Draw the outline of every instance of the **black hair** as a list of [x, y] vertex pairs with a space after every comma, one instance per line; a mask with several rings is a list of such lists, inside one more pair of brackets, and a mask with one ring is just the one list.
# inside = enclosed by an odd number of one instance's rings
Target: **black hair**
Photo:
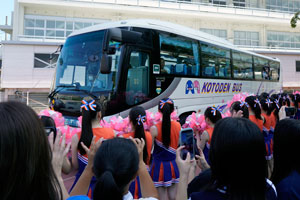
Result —
[[246, 101], [251, 109], [255, 114], [255, 117], [258, 119], [262, 120], [261, 114], [261, 110], [260, 105], [258, 102], [255, 101], [259, 99], [255, 96], [249, 96], [247, 97], [246, 97], [245, 101]]
[[276, 186], [282, 179], [289, 175], [294, 170], [300, 173], [300, 161], [299, 157], [300, 153], [299, 145], [300, 137], [300, 121], [293, 119], [284, 119], [279, 121], [276, 125], [274, 133], [274, 149], [273, 153], [274, 159], [274, 168], [272, 176], [272, 180]]
[[298, 109], [299, 108], [300, 98], [300, 94], [295, 94], [295, 108]]
[[[170, 116], [171, 114], [174, 110], [174, 104], [172, 100], [167, 98], [163, 98], [165, 99], [160, 100], [160, 104], [158, 105], [158, 109], [162, 114], [163, 115], [162, 120], [162, 142], [164, 146], [168, 148], [170, 144], [171, 140], [170, 138], [171, 130], [171, 118]], [[163, 103], [164, 102], [166, 103]]]
[[55, 141], [56, 135], [57, 133], [55, 121], [53, 120], [54, 119], [48, 116], [41, 115], [40, 118], [41, 121], [43, 125], [47, 136], [49, 136], [49, 135], [52, 131], [54, 136], [53, 138], [53, 142]]
[[208, 107], [205, 111], [204, 115], [206, 119], [207, 117], [214, 125], [218, 120], [222, 119], [222, 116], [219, 110], [216, 110], [215, 114], [214, 115], [213, 109], [212, 107]]
[[267, 115], [270, 116], [274, 107], [273, 106], [274, 103], [273, 102], [270, 98], [260, 98], [261, 109], [266, 112]]
[[93, 121], [96, 117], [98, 112], [101, 112], [101, 118], [103, 115], [103, 110], [101, 104], [98, 102], [88, 97], [84, 99], [87, 103], [91, 103], [93, 100], [94, 102], [93, 104], [97, 107], [93, 107], [95, 111], [93, 111], [88, 105], [87, 108], [88, 109], [82, 108], [82, 118], [81, 135], [78, 144], [78, 149], [81, 155], [82, 153], [82, 155], [87, 154], [81, 145], [81, 141], [82, 142], [86, 145], [84, 146], [90, 147], [93, 136], [92, 123], [92, 119]]
[[278, 122], [279, 120], [279, 111], [281, 107], [278, 99], [280, 97], [276, 94], [273, 94], [271, 97], [271, 101], [273, 101], [273, 112], [277, 120]]
[[21, 199], [37, 199], [58, 200], [62, 200], [62, 191], [52, 166], [52, 154], [46, 134], [42, 124], [37, 114], [30, 108], [24, 104], [17, 102], [4, 102], [0, 104], [0, 160], [0, 191], [2, 200]]
[[97, 180], [94, 190], [93, 194], [94, 200], [107, 199], [122, 200], [125, 191], [125, 187], [134, 179], [137, 173], [138, 169], [139, 161], [139, 157], [137, 149], [135, 145], [131, 140], [122, 138], [115, 138], [104, 141], [98, 150], [95, 156], [93, 170]]
[[291, 94], [288, 94], [289, 100], [295, 104], [295, 95]]
[[265, 99], [269, 98], [269, 94], [265, 92], [263, 92], [262, 94], [261, 92], [260, 98], [264, 98]]
[[209, 156], [211, 164], [212, 177], [210, 187], [212, 189], [222, 188], [225, 186], [227, 189], [228, 200], [246, 199], [250, 200], [265, 199], [267, 170], [267, 165], [265, 157], [266, 153], [264, 138], [259, 129], [254, 123], [247, 119], [243, 118], [224, 118], [216, 123], [212, 136], [211, 145]]
[[143, 107], [139, 106], [138, 106], [131, 109], [129, 114], [129, 118], [133, 125], [135, 130], [134, 138], [144, 139], [145, 143], [145, 145], [143, 151], [143, 159], [146, 164], [147, 162], [148, 156], [147, 149], [147, 145], [144, 128], [143, 123], [145, 122], [146, 118], [146, 113]]
[[242, 106], [242, 102], [238, 101], [234, 101], [236, 102], [233, 102], [230, 108], [230, 112], [233, 113], [233, 111], [239, 112], [237, 111], [241, 110], [243, 113], [243, 118], [249, 118], [249, 111], [247, 106], [249, 105], [243, 104]]
[[278, 96], [280, 96], [279, 100], [280, 108], [282, 106], [286, 106], [290, 107], [290, 100], [287, 95], [286, 93], [282, 93]]

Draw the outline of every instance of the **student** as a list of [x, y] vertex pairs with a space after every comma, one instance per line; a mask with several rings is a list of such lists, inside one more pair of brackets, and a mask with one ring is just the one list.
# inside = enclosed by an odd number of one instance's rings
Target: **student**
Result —
[[201, 135], [200, 140], [200, 146], [201, 150], [203, 150], [204, 155], [208, 163], [210, 164], [209, 155], [208, 157], [210, 146], [211, 140], [215, 124], [221, 119], [222, 119], [222, 116], [218, 108], [214, 107], [208, 107], [205, 111], [204, 115], [205, 117], [206, 125], [207, 123], [208, 127]]
[[[89, 183], [94, 173], [97, 180], [93, 194], [93, 199], [96, 200], [104, 199], [121, 200], [133, 200], [132, 194], [128, 191], [130, 183], [138, 176], [140, 177], [141, 189], [142, 195], [144, 200], [157, 200], [157, 192], [152, 181], [145, 164], [143, 160], [143, 156], [144, 140], [119, 138], [114, 138], [103, 142], [95, 154], [93, 152], [97, 149], [96, 145], [92, 144], [91, 150], [85, 147], [90, 157], [94, 157], [94, 162], [89, 161], [87, 166], [79, 180], [72, 191], [71, 195], [81, 195], [86, 193], [88, 188]], [[85, 196], [73, 196], [67, 200], [84, 200], [88, 198]]]
[[261, 106], [260, 102], [256, 96], [249, 96], [244, 100], [248, 103], [249, 107], [249, 119], [258, 126], [262, 133], [263, 129], [263, 124], [264, 122], [262, 117], [261, 116]]
[[[96, 136], [96, 140], [101, 138], [108, 139], [113, 138], [115, 135], [111, 128], [105, 128], [100, 125], [102, 118], [103, 109], [100, 103], [92, 99], [88, 98], [82, 101], [82, 123], [81, 132], [75, 134], [72, 138], [72, 164], [75, 169], [79, 168], [78, 169], [75, 180], [70, 190], [71, 191], [78, 180], [88, 162], [88, 157], [83, 148], [80, 144], [81, 142], [89, 148], [93, 137]], [[92, 195], [92, 188], [96, 181], [93, 177], [88, 193], [88, 196], [91, 197]]]
[[276, 186], [278, 194], [278, 200], [283, 200], [287, 199], [292, 200], [300, 200], [300, 161], [299, 157], [300, 153], [299, 145], [300, 137], [300, 121], [292, 119], [283, 119], [277, 123], [274, 134], [274, 170], [272, 176], [272, 180]]
[[300, 94], [295, 94], [295, 105], [296, 113], [294, 118], [298, 120], [300, 120]]
[[[65, 137], [62, 138], [59, 131], [53, 145], [53, 134], [50, 134], [49, 143], [44, 128], [37, 114], [30, 108], [24, 104], [16, 102], [4, 102], [0, 104], [0, 158], [0, 191], [2, 200], [24, 199], [25, 200], [34, 199], [61, 200], [67, 198], [68, 194], [64, 186], [61, 175], [61, 171], [63, 160], [69, 149], [70, 145], [65, 146]], [[58, 143], [62, 140], [61, 144]]]
[[179, 140], [179, 133], [181, 129], [179, 122], [171, 120], [171, 114], [174, 110], [174, 102], [170, 99], [162, 99], [158, 105], [158, 109], [162, 114], [162, 121], [157, 124], [150, 129], [151, 134], [154, 141], [153, 159], [152, 164], [150, 169], [150, 173], [153, 180], [154, 184], [158, 191], [160, 200], [171, 199], [169, 200], [174, 200], [176, 195], [176, 183], [178, 183], [179, 175], [177, 166], [175, 161], [176, 155], [176, 150], [178, 146]]
[[[144, 127], [143, 125], [146, 120], [146, 113], [143, 107], [139, 106], [138, 106], [131, 109], [129, 114], [129, 118], [132, 129], [132, 132], [124, 134], [123, 135], [124, 138], [128, 138], [130, 137], [135, 138], [142, 139], [145, 141], [145, 145], [143, 151], [143, 159], [147, 166], [149, 167], [152, 147], [152, 137], [149, 131], [144, 131]], [[133, 195], [135, 199], [141, 198], [142, 197], [141, 192], [139, 181], [139, 177], [137, 177], [134, 182], [130, 185], [130, 191]]]
[[[228, 200], [239, 199], [262, 200], [276, 200], [276, 189], [270, 180], [266, 179], [267, 175], [265, 155], [265, 150], [264, 139], [258, 127], [248, 119], [242, 118], [224, 118], [216, 123], [211, 143], [210, 155], [211, 165], [211, 179], [206, 188], [200, 192], [192, 193], [190, 197], [191, 200]], [[189, 178], [187, 178], [193, 164], [188, 155], [186, 160], [182, 160], [180, 157], [180, 152], [182, 148], [181, 146], [177, 151], [176, 161], [180, 171], [180, 180], [177, 193], [177, 200], [181, 200], [186, 199], [187, 192], [186, 187]]]
[[240, 117], [249, 118], [249, 112], [248, 107], [250, 106], [246, 103], [248, 102], [240, 101], [237, 101], [233, 102], [230, 108], [231, 117]]

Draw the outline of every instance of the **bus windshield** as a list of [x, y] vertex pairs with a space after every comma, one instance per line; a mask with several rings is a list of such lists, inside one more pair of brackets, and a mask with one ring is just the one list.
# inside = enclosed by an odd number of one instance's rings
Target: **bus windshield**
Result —
[[100, 64], [102, 49], [102, 45], [105, 33], [104, 31], [98, 31], [89, 33], [75, 36], [68, 38], [63, 48], [57, 63], [56, 86], [73, 86], [81, 90], [85, 90], [89, 92], [94, 92], [109, 91], [113, 90], [115, 86], [114, 82], [116, 74], [116, 68], [113, 67], [111, 74], [100, 74]]

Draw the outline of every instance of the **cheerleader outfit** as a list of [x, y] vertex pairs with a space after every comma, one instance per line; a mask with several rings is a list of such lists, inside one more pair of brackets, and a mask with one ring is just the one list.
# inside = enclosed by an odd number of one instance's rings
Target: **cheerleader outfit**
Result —
[[[133, 194], [134, 199], [138, 199], [142, 197], [140, 186], [140, 181], [138, 175], [136, 178], [131, 184], [129, 188], [130, 193]], [[145, 141], [147, 145], [147, 152], [148, 156], [146, 165], [147, 165], [148, 169], [149, 168], [151, 155], [152, 145], [152, 136], [149, 131], [145, 131], [145, 137], [146, 141]], [[134, 132], [130, 132], [130, 133], [123, 134], [124, 139], [125, 138], [129, 138], [130, 137], [134, 138], [135, 133]]]
[[[73, 188], [79, 179], [85, 168], [88, 163], [88, 159], [87, 154], [83, 155], [82, 156], [78, 150], [77, 154], [78, 160], [78, 171], [75, 177], [75, 180], [69, 192], [71, 192]], [[96, 136], [96, 143], [100, 138], [109, 139], [113, 138], [116, 136], [111, 128], [93, 128], [93, 135]], [[96, 182], [96, 178], [94, 176], [91, 181], [87, 195], [91, 198], [92, 198], [92, 193], [94, 186]], [[77, 133], [78, 138], [80, 139], [81, 133], [80, 131], [79, 133]]]
[[209, 153], [211, 141], [212, 136], [214, 128], [210, 127], [205, 130], [209, 135], [209, 139], [205, 145], [204, 150], [203, 148], [203, 153], [207, 162], [209, 165], [211, 164], [209, 158]]
[[150, 170], [150, 174], [153, 180], [155, 187], [168, 187], [175, 183], [179, 183], [179, 171], [177, 165], [175, 161], [176, 157], [176, 150], [178, 146], [179, 137], [179, 133], [181, 129], [181, 127], [179, 123], [175, 121], [171, 121], [170, 140], [170, 144], [168, 148], [163, 145], [162, 140], [162, 121], [156, 125], [158, 132], [158, 134], [154, 142], [153, 159], [152, 164]]
[[249, 115], [249, 120], [256, 124], [262, 133], [263, 129], [263, 120], [258, 119], [254, 116], [256, 115]]
[[272, 119], [270, 114], [270, 116], [266, 115], [268, 114], [262, 113], [262, 115], [265, 119], [265, 123], [263, 125], [263, 132], [264, 138], [266, 149], [266, 154], [267, 152], [266, 159], [270, 161], [273, 155], [273, 141], [274, 131], [274, 127], [272, 127]]

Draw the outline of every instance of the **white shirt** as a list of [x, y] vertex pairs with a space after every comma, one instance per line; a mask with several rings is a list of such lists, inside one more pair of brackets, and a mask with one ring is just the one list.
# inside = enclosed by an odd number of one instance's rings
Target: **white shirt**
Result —
[[[129, 191], [127, 194], [123, 196], [123, 200], [133, 200], [133, 197], [131, 193]], [[147, 197], [149, 198], [141, 198], [138, 200], [158, 200], [158, 199], [151, 197]]]

